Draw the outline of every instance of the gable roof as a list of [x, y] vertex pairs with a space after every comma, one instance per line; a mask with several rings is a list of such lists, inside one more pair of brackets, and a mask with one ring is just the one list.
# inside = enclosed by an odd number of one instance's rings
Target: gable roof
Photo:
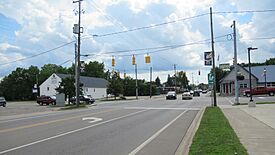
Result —
[[[84, 83], [83, 84], [84, 87], [97, 88], [106, 88], [108, 84], [108, 81], [102, 78], [89, 77], [85, 76], [80, 76], [80, 83]], [[65, 74], [61, 74], [57, 73], [56, 75], [62, 79], [73, 76], [75, 75]]]
[[[265, 82], [264, 72], [264, 68], [266, 68], [266, 81], [269, 82], [275, 82], [275, 65], [268, 65], [266, 66], [252, 66], [251, 69], [252, 74], [253, 74], [260, 80], [257, 82]], [[244, 67], [247, 69], [248, 69], [248, 67]]]
[[[228, 76], [229, 76], [232, 71], [234, 71], [234, 68], [226, 74], [219, 82], [220, 83]], [[241, 66], [238, 64], [238, 67], [243, 69], [245, 72], [249, 73], [249, 71], [245, 68]], [[258, 79], [253, 73], [253, 71], [251, 75], [253, 76], [251, 77], [254, 77], [257, 81]]]

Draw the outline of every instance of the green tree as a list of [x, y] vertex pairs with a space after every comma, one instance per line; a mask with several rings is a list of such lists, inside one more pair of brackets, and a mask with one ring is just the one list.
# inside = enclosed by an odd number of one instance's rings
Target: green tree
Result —
[[189, 82], [186, 75], [186, 72], [182, 71], [180, 71], [179, 73], [178, 71], [176, 78], [177, 76], [176, 80], [177, 78], [177, 86], [184, 87], [182, 88], [187, 88]]
[[[225, 76], [228, 72], [229, 71], [224, 71], [221, 69], [217, 67], [215, 68], [216, 78], [216, 84], [217, 92], [221, 91], [220, 90], [220, 87], [219, 82], [221, 79], [225, 77]], [[213, 69], [211, 69], [211, 73], [213, 73]]]
[[56, 88], [57, 92], [62, 93], [66, 94], [65, 95], [65, 98], [70, 98], [74, 96], [75, 96], [75, 84], [74, 86], [75, 80], [73, 76], [70, 76], [72, 77], [68, 77], [63, 79], [62, 80], [58, 88]]
[[115, 100], [121, 93], [122, 95], [124, 90], [123, 86], [123, 83], [121, 79], [116, 72], [115, 73], [110, 80], [109, 83], [108, 87], [107, 92], [112, 94], [115, 96]]
[[155, 83], [157, 87], [161, 87], [162, 86], [161, 83], [160, 78], [158, 76], [155, 80]]
[[48, 78], [54, 73], [59, 73], [68, 74], [68, 70], [65, 68], [61, 66], [59, 66], [55, 64], [46, 64], [42, 67], [41, 68], [41, 69], [39, 77], [39, 84], [40, 84], [46, 80]]
[[170, 87], [175, 85], [173, 83], [172, 76], [171, 78], [169, 73], [168, 75], [166, 85], [166, 86]]
[[104, 71], [104, 63], [100, 63], [96, 61], [90, 61], [89, 63], [85, 64], [84, 71], [85, 72], [81, 73], [81, 75], [86, 76], [92, 77], [105, 78], [106, 80], [106, 73]]

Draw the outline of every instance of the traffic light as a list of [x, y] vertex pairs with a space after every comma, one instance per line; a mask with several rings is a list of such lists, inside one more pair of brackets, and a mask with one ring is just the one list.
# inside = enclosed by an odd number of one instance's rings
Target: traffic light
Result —
[[126, 72], [124, 70], [124, 78], [126, 78]]
[[115, 59], [116, 58], [112, 57], [112, 65], [114, 68], [115, 64]]
[[132, 65], [136, 65], [136, 59], [134, 54], [133, 53], [132, 60]]
[[145, 63], [150, 63], [150, 56], [148, 55], [146, 56], [145, 57]]
[[199, 69], [198, 71], [198, 75], [200, 75], [201, 74]]

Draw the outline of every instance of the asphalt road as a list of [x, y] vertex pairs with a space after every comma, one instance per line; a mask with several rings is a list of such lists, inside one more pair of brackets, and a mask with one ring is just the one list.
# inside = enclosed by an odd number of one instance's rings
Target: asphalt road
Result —
[[179, 146], [186, 132], [199, 110], [205, 106], [211, 105], [211, 98], [202, 96], [200, 97], [194, 97], [193, 100], [181, 100], [179, 95], [178, 100], [165, 100], [164, 98], [152, 99], [147, 99], [127, 101], [109, 102], [85, 109], [52, 112], [48, 114], [38, 114], [26, 117], [2, 120], [0, 122], [0, 154], [40, 155], [47, 154], [65, 154], [110, 155], [141, 154], [160, 155], [158, 154], [173, 155]]

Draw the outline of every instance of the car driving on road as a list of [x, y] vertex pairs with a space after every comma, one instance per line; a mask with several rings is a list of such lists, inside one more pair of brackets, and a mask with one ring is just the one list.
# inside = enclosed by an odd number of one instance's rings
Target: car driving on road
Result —
[[182, 96], [182, 100], [187, 99], [192, 99], [192, 96], [189, 91], [184, 91], [186, 92], [183, 92]]
[[6, 107], [6, 101], [4, 97], [0, 97], [0, 106]]
[[167, 101], [169, 99], [177, 99], [176, 92], [174, 91], [169, 91], [166, 96]]

